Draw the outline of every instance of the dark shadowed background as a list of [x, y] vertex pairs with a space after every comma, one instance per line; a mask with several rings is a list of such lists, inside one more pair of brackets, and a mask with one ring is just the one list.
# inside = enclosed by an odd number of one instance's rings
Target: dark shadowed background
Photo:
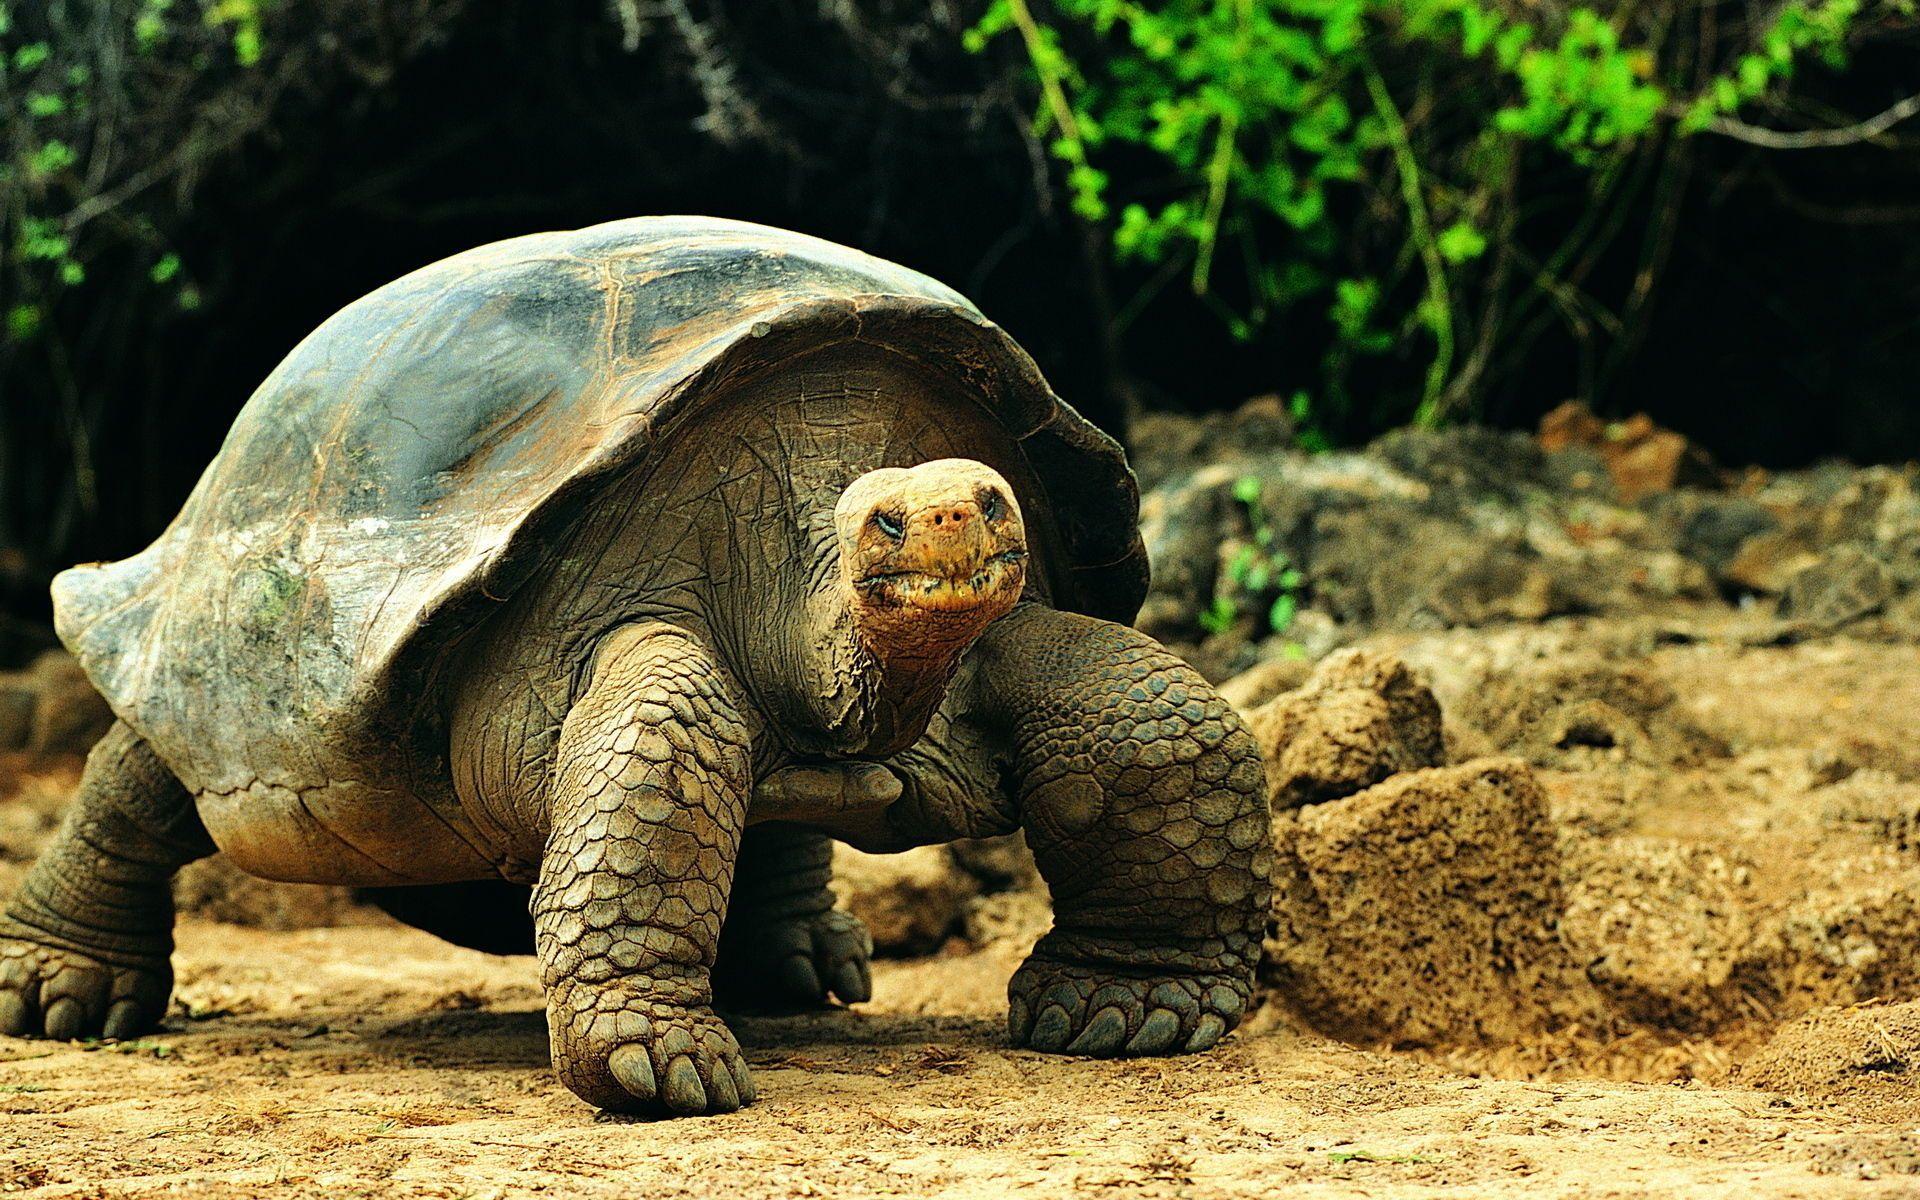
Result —
[[[983, 6], [840, 1], [710, 5], [339, 0], [323, 6], [246, 5], [270, 51], [249, 66], [227, 63], [238, 26], [145, 3], [15, 5], [5, 37], [9, 164], [42, 146], [30, 112], [48, 71], [85, 67], [103, 110], [112, 73], [139, 65], [124, 30], [152, 9], [174, 45], [202, 39], [164, 78], [125, 84], [121, 123], [94, 138], [69, 173], [85, 171], [118, 138], [99, 189], [13, 189], [0, 306], [37, 314], [9, 328], [0, 368], [0, 608], [41, 615], [47, 575], [72, 560], [121, 556], [145, 544], [171, 516], [252, 388], [304, 334], [341, 305], [403, 272], [480, 242], [644, 213], [695, 212], [762, 221], [831, 238], [913, 266], [956, 286], [1023, 341], [1067, 398], [1119, 435], [1136, 406], [1204, 410], [1309, 386], [1328, 333], [1319, 315], [1290, 316], [1239, 340], [1208, 304], [1145, 265], [1116, 261], [1101, 235], [1070, 212], [1039, 132], [1031, 70], [1004, 40], [974, 54], [961, 41]], [[1660, 238], [1660, 279], [1629, 328], [1609, 331], [1583, 319], [1543, 320], [1476, 389], [1466, 410], [1493, 424], [1523, 425], [1575, 394], [1607, 416], [1646, 410], [1730, 463], [1801, 464], [1826, 455], [1879, 462], [1920, 453], [1920, 408], [1911, 395], [1920, 353], [1920, 156], [1900, 131], [1832, 149], [1770, 150], [1730, 138], [1698, 137], [1600, 201], [1613, 234], [1585, 267], [1594, 294], [1630, 288]], [[1885, 26], [1858, 40], [1846, 70], [1803, 72], [1800, 110], [1843, 120], [1884, 108], [1912, 84], [1911, 34]], [[1389, 353], [1354, 378], [1362, 402], [1318, 417], [1333, 442], [1359, 441], [1404, 417], [1419, 365]], [[30, 222], [50, 211], [71, 226], [84, 282], [54, 289], [34, 283]], [[38, 44], [52, 54], [21, 69], [23, 48]]]

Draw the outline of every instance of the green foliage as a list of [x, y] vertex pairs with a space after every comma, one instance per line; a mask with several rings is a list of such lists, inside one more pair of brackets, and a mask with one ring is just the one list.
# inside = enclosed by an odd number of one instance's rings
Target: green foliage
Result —
[[1266, 632], [1283, 635], [1291, 626], [1298, 610], [1304, 578], [1277, 541], [1276, 533], [1262, 504], [1260, 480], [1252, 477], [1243, 477], [1234, 482], [1233, 497], [1243, 508], [1250, 540], [1236, 547], [1224, 568], [1224, 587], [1217, 584], [1209, 606], [1198, 615], [1198, 623], [1207, 633], [1218, 634], [1230, 629], [1240, 618], [1243, 601], [1265, 606]]
[[[1501, 293], [1527, 285], [1575, 326], [1619, 324], [1577, 293], [1586, 251], [1619, 229], [1601, 210], [1616, 200], [1625, 163], [1754, 102], [1776, 99], [1803, 59], [1840, 66], [1864, 0], [1792, 0], [1738, 38], [1706, 45], [1674, 12], [1499, 5], [1481, 0], [1175, 0], [1151, 6], [1120, 0], [992, 0], [966, 41], [976, 51], [1016, 36], [1039, 89], [1037, 132], [1060, 163], [1073, 212], [1105, 229], [1118, 260], [1160, 267], [1156, 281], [1182, 268], [1190, 289], [1217, 307], [1235, 335], [1254, 338], [1283, 318], [1325, 320], [1329, 346], [1311, 411], [1347, 405], [1348, 377], [1364, 361], [1390, 355], [1424, 362], [1413, 420], [1427, 425], [1467, 410], [1504, 334], [1532, 313]], [[1573, 234], [1546, 252], [1527, 244], [1516, 186], [1524, 162], [1574, 196]], [[1118, 194], [1111, 163], [1159, 163], [1128, 175], [1145, 181]]]
[[[84, 9], [30, 15], [8, 0], [0, 0], [0, 123], [7, 131], [5, 159], [0, 159], [0, 297], [6, 312], [0, 343], [24, 343], [40, 335], [62, 294], [87, 282], [94, 255], [131, 248], [146, 256], [145, 278], [180, 310], [195, 308], [199, 295], [181, 259], [152, 221], [129, 209], [128, 201], [172, 172], [190, 171], [195, 151], [209, 152], [248, 130], [246, 105], [229, 103], [223, 113], [229, 127], [216, 136], [201, 128], [164, 128], [183, 98], [220, 87], [224, 71], [245, 72], [261, 63], [274, 0], [141, 0], [83, 17]], [[147, 142], [153, 157], [128, 161], [127, 146]], [[70, 29], [39, 20], [60, 16], [91, 22]], [[104, 91], [97, 79], [111, 76], [125, 91]]]

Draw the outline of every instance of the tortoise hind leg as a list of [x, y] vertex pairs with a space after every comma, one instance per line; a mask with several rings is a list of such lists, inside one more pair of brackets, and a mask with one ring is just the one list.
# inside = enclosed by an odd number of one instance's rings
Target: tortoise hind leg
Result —
[[719, 944], [713, 983], [722, 1003], [751, 1008], [817, 1007], [826, 1003], [829, 991], [847, 1004], [870, 1000], [872, 939], [863, 924], [851, 914], [837, 909], [828, 882], [831, 876], [832, 840], [824, 834], [775, 822], [746, 830], [738, 860], [728, 915]]
[[144, 742], [123, 724], [116, 723], [91, 752], [79, 789], [56, 836], [40, 855], [0, 920], [0, 1033], [68, 1039], [90, 1035], [124, 1038], [154, 1026], [164, 1014], [170, 993], [173, 909], [170, 881], [180, 867], [215, 851], [190, 796]]

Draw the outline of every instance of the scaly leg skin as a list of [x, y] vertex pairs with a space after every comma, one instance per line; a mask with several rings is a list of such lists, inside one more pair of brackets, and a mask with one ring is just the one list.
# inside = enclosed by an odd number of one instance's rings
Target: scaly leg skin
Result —
[[116, 723], [90, 753], [81, 785], [56, 836], [35, 863], [0, 921], [0, 1033], [68, 1039], [89, 1036], [125, 1038], [155, 1027], [164, 1015], [172, 987], [173, 909], [170, 882], [178, 868], [215, 851], [190, 796], [142, 740], [123, 724]]
[[977, 649], [985, 712], [1000, 715], [1010, 739], [1021, 820], [1055, 904], [1055, 924], [1009, 983], [1009, 1029], [1013, 1042], [1033, 1049], [1104, 1057], [1180, 1053], [1206, 1049], [1237, 1025], [1247, 1006], [1270, 897], [1269, 816], [1258, 749], [1236, 715], [1197, 673], [1146, 636], [1124, 626], [1025, 604], [987, 630]]
[[672, 626], [652, 623], [618, 630], [601, 646], [589, 684], [562, 724], [550, 806], [549, 835], [532, 906], [545, 987], [554, 1065], [564, 1084], [589, 1103], [611, 1110], [692, 1114], [733, 1111], [754, 1098], [754, 1085], [734, 1036], [713, 1012], [710, 980], [744, 823], [749, 787], [749, 736], [734, 683], [701, 642]]
[[766, 823], [747, 830], [736, 870], [729, 913], [720, 944], [714, 982], [724, 1002], [750, 1008], [805, 1008], [825, 1005], [829, 991], [845, 1003], [870, 1000], [872, 939], [858, 918], [834, 908], [834, 898], [827, 885], [831, 875], [832, 840], [825, 835], [792, 825]]

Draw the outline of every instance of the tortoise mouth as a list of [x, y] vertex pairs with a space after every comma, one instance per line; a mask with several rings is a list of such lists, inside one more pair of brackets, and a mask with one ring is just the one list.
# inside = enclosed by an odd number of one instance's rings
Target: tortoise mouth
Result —
[[893, 607], [914, 608], [934, 612], [968, 612], [1001, 599], [1011, 587], [1017, 588], [1023, 575], [1023, 564], [1028, 552], [1016, 547], [993, 555], [964, 573], [949, 574], [918, 570], [878, 570], [860, 578], [855, 585], [868, 602]]

